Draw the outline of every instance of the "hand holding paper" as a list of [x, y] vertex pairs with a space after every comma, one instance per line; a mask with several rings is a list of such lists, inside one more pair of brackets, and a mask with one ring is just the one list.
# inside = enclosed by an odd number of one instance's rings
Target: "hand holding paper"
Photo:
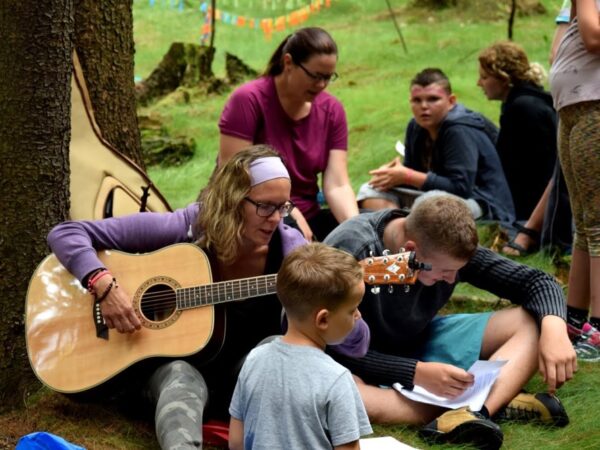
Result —
[[483, 405], [502, 367], [507, 361], [476, 361], [467, 372], [474, 374], [475, 380], [474, 384], [461, 395], [453, 399], [444, 398], [433, 394], [420, 386], [416, 385], [412, 391], [406, 389], [398, 383], [394, 383], [393, 387], [404, 396], [415, 401], [436, 405], [452, 409], [456, 409], [465, 406], [469, 406], [472, 411], [479, 411]]

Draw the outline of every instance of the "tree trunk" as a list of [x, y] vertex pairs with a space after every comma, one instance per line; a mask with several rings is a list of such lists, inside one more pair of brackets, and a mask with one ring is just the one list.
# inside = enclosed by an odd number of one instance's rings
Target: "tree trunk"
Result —
[[513, 32], [514, 20], [516, 14], [517, 6], [517, 1], [515, 0], [511, 0], [511, 6], [508, 21], [508, 30], [507, 34], [508, 40], [512, 40], [513, 36]]
[[0, 336], [0, 410], [5, 410], [21, 402], [35, 379], [28, 363], [23, 334], [24, 301], [30, 276], [44, 255], [48, 253], [45, 237], [51, 226], [67, 218], [69, 207], [70, 76], [71, 72], [71, 35], [74, 27], [72, 2], [68, 0], [46, 0], [42, 2], [3, 0], [0, 4], [0, 28], [3, 42], [0, 46], [0, 71], [2, 78], [0, 85], [0, 233]]
[[24, 302], [30, 277], [37, 265], [48, 252], [46, 236], [52, 226], [68, 218], [70, 207], [70, 173], [69, 158], [71, 93], [70, 88], [73, 42], [77, 45], [93, 103], [96, 117], [106, 139], [141, 165], [140, 139], [135, 108], [133, 74], [132, 1], [48, 0], [39, 1], [1, 0], [0, 5], [0, 34], [3, 38], [0, 48], [0, 169], [0, 293], [0, 412], [21, 403], [32, 387], [39, 387], [29, 366], [23, 333]]
[[136, 103], [131, 101], [135, 94], [134, 77], [134, 54], [132, 0], [74, 0], [76, 25], [75, 34], [75, 42], [89, 90], [96, 118], [103, 135], [108, 142], [143, 168], [144, 164], [141, 152], [141, 140], [136, 112]]
[[200, 82], [210, 80], [214, 78], [211, 67], [214, 54], [214, 49], [191, 43], [173, 42], [156, 69], [154, 69], [148, 78], [138, 84], [136, 95], [139, 104], [144, 106], [156, 99], [171, 93], [180, 86], [196, 87]]

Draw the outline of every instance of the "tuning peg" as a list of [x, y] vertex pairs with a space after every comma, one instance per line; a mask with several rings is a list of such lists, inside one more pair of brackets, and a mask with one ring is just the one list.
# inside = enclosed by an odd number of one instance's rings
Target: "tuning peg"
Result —
[[400, 282], [403, 282], [405, 279], [405, 274], [402, 273], [398, 275], [398, 278]]
[[410, 286], [409, 284], [405, 284], [404, 287], [405, 294], [406, 292], [407, 294], [410, 290]]
[[384, 251], [383, 249], [382, 255], [385, 256], [389, 255], [390, 253], [391, 252], [387, 249], [385, 249]]
[[380, 293], [380, 287], [378, 286], [374, 286], [372, 287], [371, 288], [371, 292], [376, 295]]
[[369, 283], [374, 283], [376, 279], [374, 275], [369, 275], [368, 279]]
[[388, 293], [391, 294], [393, 293], [394, 287], [393, 285], [389, 285], [388, 288]]

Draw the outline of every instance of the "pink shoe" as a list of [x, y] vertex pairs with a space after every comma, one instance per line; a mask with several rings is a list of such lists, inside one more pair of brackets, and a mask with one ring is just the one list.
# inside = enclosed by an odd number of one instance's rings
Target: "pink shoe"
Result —
[[[581, 329], [574, 326], [568, 323], [567, 324], [567, 329], [568, 335], [572, 343], [573, 342], [574, 343], [578, 341], [584, 333], [583, 328]], [[591, 326], [588, 322], [584, 323], [583, 327], [590, 326], [591, 328]]]
[[600, 332], [589, 323], [586, 322], [582, 327], [582, 331], [583, 335], [585, 335], [587, 343], [595, 346], [600, 348]]
[[578, 360], [582, 361], [595, 362], [600, 361], [600, 332], [588, 323], [586, 323], [582, 328], [583, 333], [579, 339], [574, 345]]

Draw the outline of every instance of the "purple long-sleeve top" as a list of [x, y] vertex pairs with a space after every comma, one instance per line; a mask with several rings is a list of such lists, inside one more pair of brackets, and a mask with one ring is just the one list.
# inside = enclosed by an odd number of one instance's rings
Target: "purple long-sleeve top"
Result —
[[[95, 221], [69, 221], [61, 223], [52, 229], [48, 236], [48, 244], [59, 260], [76, 278], [83, 282], [86, 276], [103, 265], [97, 255], [97, 250], [112, 249], [133, 253], [151, 252], [176, 243], [193, 242], [198, 239], [197, 218], [201, 211], [198, 203], [194, 203], [173, 212], [163, 213], [146, 212], [126, 216]], [[262, 301], [254, 299], [232, 305], [229, 309], [236, 308], [240, 310], [238, 314], [241, 318], [249, 311], [255, 312], [258, 321], [263, 320], [268, 324], [264, 331], [272, 334], [280, 332], [278, 324], [276, 329], [268, 318], [278, 317], [278, 300]], [[352, 357], [364, 356], [368, 348], [371, 333], [366, 323], [361, 318], [344, 342], [334, 347], [337, 351]], [[279, 239], [273, 239], [272, 243], [276, 241], [281, 243], [281, 248], [268, 250], [278, 259], [272, 267], [277, 271], [284, 256], [297, 247], [307, 242], [299, 231], [280, 222], [278, 229]], [[250, 333], [260, 333], [260, 324], [256, 323], [253, 330], [246, 330]], [[235, 321], [236, 311], [228, 311], [231, 320]], [[259, 340], [263, 337], [257, 334], [254, 338]], [[240, 323], [252, 322], [240, 320]]]

